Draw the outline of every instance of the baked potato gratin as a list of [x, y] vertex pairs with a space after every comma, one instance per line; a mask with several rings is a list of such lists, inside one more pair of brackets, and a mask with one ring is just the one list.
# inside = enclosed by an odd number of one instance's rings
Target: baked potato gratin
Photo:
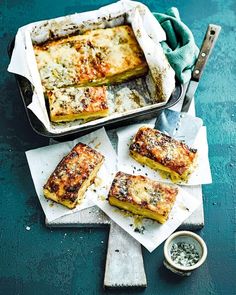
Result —
[[58, 40], [48, 41], [42, 44], [34, 44], [34, 51], [39, 72], [44, 90], [45, 97], [49, 100], [50, 119], [54, 122], [71, 121], [78, 119], [87, 119], [108, 116], [108, 106], [105, 85], [116, 84], [147, 74], [148, 68], [144, 55], [136, 39], [132, 29], [129, 25], [122, 25], [113, 28], [99, 29], [91, 30], [79, 35], [65, 37]]
[[78, 143], [71, 151], [68, 155], [63, 158], [58, 165], [47, 181], [43, 188], [43, 192], [45, 197], [63, 205], [71, 209], [76, 207], [76, 205], [82, 201], [84, 197], [85, 192], [94, 180], [100, 168], [104, 161], [104, 156], [97, 151], [82, 143]]
[[89, 120], [101, 117], [107, 116], [109, 111], [108, 107], [106, 91], [105, 85], [100, 87], [72, 87], [60, 88], [52, 90], [47, 90], [46, 93], [49, 103], [50, 117], [51, 121], [56, 122], [60, 122], [73, 121], [77, 119]]
[[161, 176], [165, 178], [170, 176], [171, 180], [176, 183], [182, 181], [187, 181], [189, 176], [193, 171], [196, 165], [197, 154], [197, 150], [188, 147], [187, 145], [180, 141], [178, 141], [171, 137], [157, 130], [147, 127], [141, 127], [135, 135], [129, 148], [130, 154], [136, 161], [149, 167], [155, 170], [160, 171]]
[[173, 206], [176, 199], [178, 192], [178, 188], [172, 185], [163, 184], [140, 175], [136, 176], [127, 174], [122, 172], [118, 172], [115, 177], [113, 181], [108, 195], [108, 199], [110, 204], [122, 209], [126, 210], [138, 215], [158, 221], [160, 223], [165, 223]]
[[90, 30], [81, 35], [70, 36], [55, 41], [51, 41], [38, 45], [34, 45], [34, 50], [43, 86], [47, 89], [60, 88], [74, 85], [79, 86], [97, 86], [122, 82], [134, 77], [147, 73], [148, 67], [143, 53], [135, 37], [131, 27], [127, 25], [123, 25], [111, 28]]

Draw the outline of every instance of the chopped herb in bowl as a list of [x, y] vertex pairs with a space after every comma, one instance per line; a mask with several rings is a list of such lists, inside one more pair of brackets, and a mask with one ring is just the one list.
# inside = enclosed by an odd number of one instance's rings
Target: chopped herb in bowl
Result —
[[195, 245], [188, 243], [183, 242], [179, 242], [177, 243], [173, 243], [171, 248], [170, 250], [171, 258], [175, 264], [181, 265], [186, 267], [191, 266], [192, 266], [198, 262], [200, 258], [199, 254], [195, 246]]

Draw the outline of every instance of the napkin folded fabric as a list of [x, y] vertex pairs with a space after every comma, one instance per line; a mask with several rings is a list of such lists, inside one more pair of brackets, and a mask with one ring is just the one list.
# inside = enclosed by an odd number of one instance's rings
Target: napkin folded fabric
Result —
[[167, 40], [161, 42], [161, 44], [170, 64], [175, 71], [177, 77], [181, 83], [185, 83], [189, 81], [191, 77], [192, 70], [199, 53], [199, 50], [195, 43], [193, 35], [189, 28], [181, 21], [179, 13], [177, 8], [171, 7], [165, 14], [159, 13], [154, 13], [154, 15], [165, 31], [166, 32]]

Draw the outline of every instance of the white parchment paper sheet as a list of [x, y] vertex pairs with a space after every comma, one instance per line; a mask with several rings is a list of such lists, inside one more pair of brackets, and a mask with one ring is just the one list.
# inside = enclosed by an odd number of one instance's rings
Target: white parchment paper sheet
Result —
[[[26, 155], [36, 191], [43, 210], [49, 222], [68, 214], [72, 214], [77, 211], [90, 207], [94, 205], [93, 200], [97, 198], [97, 195], [102, 196], [100, 195], [106, 196], [108, 192], [116, 167], [116, 154], [104, 129], [103, 128], [72, 141], [65, 142], [27, 151]], [[79, 141], [86, 144], [102, 153], [105, 157], [105, 161], [97, 175], [101, 182], [98, 186], [94, 184], [89, 187], [86, 192], [84, 201], [74, 209], [69, 209], [61, 205], [46, 199], [43, 194], [43, 186], [62, 158], [70, 152], [71, 150]], [[96, 189], [96, 193], [92, 190]]]
[[[166, 67], [166, 59], [161, 46], [159, 43], [167, 38], [165, 32], [147, 7], [141, 3], [133, 1], [123, 0], [110, 5], [105, 6], [97, 10], [57, 18], [46, 21], [35, 22], [20, 28], [17, 33], [15, 40], [15, 45], [9, 66], [7, 70], [25, 77], [31, 82], [34, 87], [32, 102], [28, 107], [38, 118], [44, 125], [49, 132], [56, 134], [78, 128], [81, 123], [76, 121], [61, 125], [56, 125], [51, 123], [48, 116], [45, 104], [45, 100], [42, 86], [33, 49], [32, 40], [32, 32], [38, 31], [38, 35], [34, 33], [34, 40], [38, 39], [47, 40], [50, 31], [59, 36], [64, 36], [65, 34], [72, 33], [74, 27], [86, 26], [91, 29], [102, 28], [112, 26], [121, 25], [124, 21], [124, 14], [126, 14], [128, 21], [132, 26], [137, 39], [146, 57], [151, 72], [155, 72], [155, 67], [158, 67], [159, 71], [164, 73], [161, 78], [163, 78], [163, 86], [168, 98], [175, 86], [174, 72], [171, 67]], [[83, 126], [90, 126], [93, 122], [83, 123]], [[131, 110], [124, 113], [128, 114], [134, 112]], [[117, 113], [110, 116], [115, 118]], [[153, 76], [155, 80], [155, 75], [151, 75]]]
[[[140, 127], [144, 126], [146, 124], [134, 124], [121, 129], [117, 132], [118, 136], [118, 170], [132, 174], [139, 173], [147, 176], [156, 180], [159, 180], [164, 182], [171, 183], [171, 179], [163, 179], [158, 172], [146, 166], [143, 166], [132, 158], [129, 154], [129, 147], [131, 140], [136, 133]], [[209, 160], [208, 155], [208, 148], [206, 128], [204, 125], [200, 130], [196, 138], [193, 148], [197, 149], [199, 154], [197, 162], [197, 166], [195, 170], [191, 175], [187, 183], [186, 182], [182, 182], [179, 184], [188, 186], [193, 185], [208, 184], [212, 182]], [[152, 127], [155, 125], [148, 125], [147, 126]]]
[[135, 231], [135, 221], [134, 217], [124, 215], [122, 211], [110, 205], [107, 200], [103, 200], [98, 198], [95, 202], [100, 209], [102, 210], [115, 222], [151, 252], [157, 247], [171, 234], [181, 225], [183, 221], [189, 217], [200, 205], [202, 202], [192, 195], [189, 194], [179, 187], [179, 192], [176, 198], [176, 201], [170, 213], [169, 218], [164, 224], [160, 224], [153, 220], [144, 218], [142, 221], [142, 225], [144, 228], [143, 233]]

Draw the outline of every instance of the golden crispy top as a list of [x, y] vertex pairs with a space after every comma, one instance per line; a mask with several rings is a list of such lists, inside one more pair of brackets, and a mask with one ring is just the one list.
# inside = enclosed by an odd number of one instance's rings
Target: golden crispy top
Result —
[[137, 42], [131, 27], [127, 25], [123, 25], [112, 28], [99, 29], [88, 31], [82, 35], [71, 36], [55, 41], [50, 41], [41, 45], [34, 45], [34, 50], [42, 82], [45, 88], [50, 89], [57, 87], [62, 87], [72, 85], [88, 85], [87, 83], [106, 77], [116, 75], [146, 63], [143, 53]]
[[109, 193], [108, 197], [114, 197], [122, 201], [135, 204], [148, 209], [159, 213], [164, 216], [168, 215], [168, 214], [172, 207], [178, 193], [178, 189], [176, 186], [163, 184], [140, 175], [136, 176], [127, 174], [122, 172], [118, 172], [115, 177], [112, 183]]
[[82, 143], [78, 143], [67, 156], [64, 157], [57, 166], [54, 172], [52, 173], [47, 182], [44, 186], [44, 189], [48, 189], [51, 193], [55, 193], [59, 199], [64, 200], [69, 200], [72, 202], [76, 201], [80, 189], [83, 183], [89, 176], [92, 172], [96, 166], [104, 160], [104, 156], [95, 150], [86, 145]]
[[182, 142], [178, 141], [167, 135], [157, 130], [147, 127], [141, 127], [137, 133], [134, 137], [130, 146], [130, 151], [136, 152], [141, 155], [149, 158], [159, 163], [177, 173], [181, 176], [186, 170], [188, 170], [193, 163], [197, 153], [197, 150], [189, 148], [187, 145]]
[[108, 105], [107, 101], [106, 88], [104, 85], [99, 87], [79, 87], [81, 88], [72, 87], [60, 88], [46, 91], [47, 97], [49, 98], [50, 106], [51, 116], [61, 116], [69, 114], [71, 115], [81, 113], [91, 113], [98, 112], [104, 110], [108, 110]]

